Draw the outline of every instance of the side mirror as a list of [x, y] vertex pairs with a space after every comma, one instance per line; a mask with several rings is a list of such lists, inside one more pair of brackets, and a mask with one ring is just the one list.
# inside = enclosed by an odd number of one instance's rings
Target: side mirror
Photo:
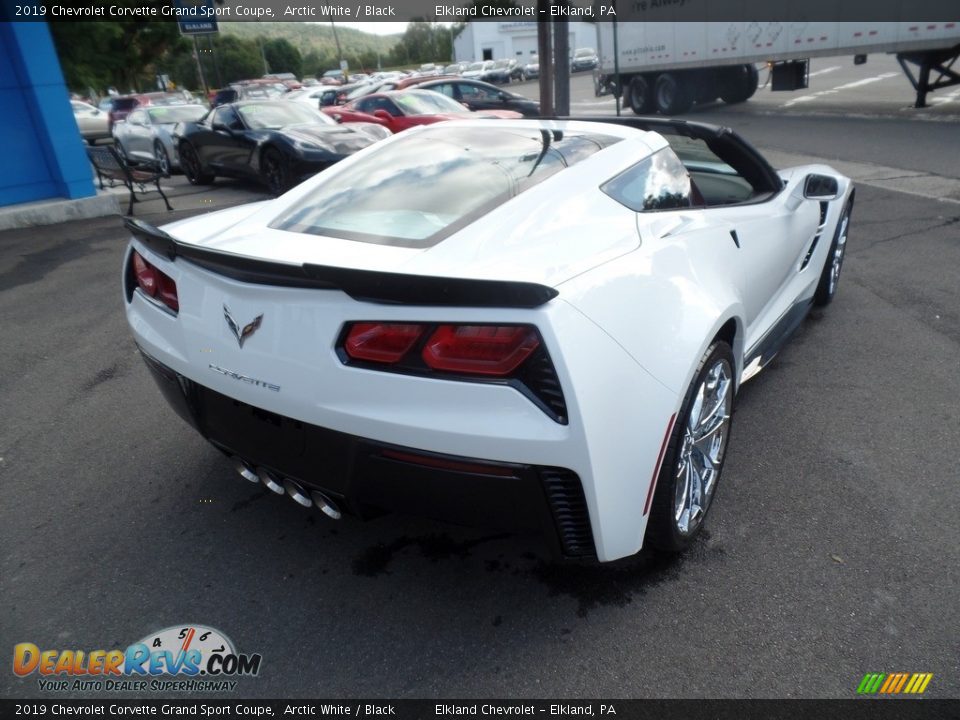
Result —
[[808, 199], [819, 200], [831, 200], [836, 199], [839, 193], [839, 187], [836, 178], [828, 176], [816, 174], [811, 174], [806, 177], [804, 188], [804, 197]]
[[377, 109], [373, 112], [373, 116], [377, 118], [388, 122], [392, 120], [393, 116], [387, 111], [382, 109]]
[[332, 117], [336, 123], [341, 123], [343, 122], [342, 115], [338, 114], [333, 114]]
[[229, 134], [230, 130], [229, 130], [228, 126], [221, 122], [214, 122], [212, 125], [212, 129], [217, 132], [223, 132]]

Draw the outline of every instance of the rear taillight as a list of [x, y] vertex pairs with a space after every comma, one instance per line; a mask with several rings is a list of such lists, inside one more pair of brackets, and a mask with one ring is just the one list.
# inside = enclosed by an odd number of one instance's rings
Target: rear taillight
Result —
[[[540, 345], [539, 335], [531, 325], [464, 325], [444, 324], [436, 326], [367, 322], [349, 324], [342, 346], [350, 360], [364, 361], [409, 367], [419, 366], [425, 370], [441, 371], [469, 375], [504, 377], [512, 374]], [[426, 335], [426, 342], [418, 343]]]
[[567, 411], [562, 389], [550, 356], [538, 330], [534, 326], [525, 324], [493, 325], [438, 323], [396, 323], [363, 321], [345, 324], [336, 345], [337, 354], [343, 364], [371, 370], [447, 380], [507, 385], [522, 393], [555, 421], [562, 424], [567, 424]]
[[441, 325], [436, 329], [423, 348], [422, 357], [425, 363], [433, 369], [459, 373], [495, 376], [505, 376], [512, 373], [539, 347], [539, 335], [531, 326]]
[[175, 312], [179, 312], [179, 304], [177, 288], [174, 280], [144, 259], [138, 252], [134, 251], [132, 255], [132, 267], [137, 286], [147, 297], [158, 301]]
[[351, 326], [345, 341], [344, 348], [351, 359], [383, 363], [398, 363], [424, 332], [421, 325], [411, 324], [356, 323]]

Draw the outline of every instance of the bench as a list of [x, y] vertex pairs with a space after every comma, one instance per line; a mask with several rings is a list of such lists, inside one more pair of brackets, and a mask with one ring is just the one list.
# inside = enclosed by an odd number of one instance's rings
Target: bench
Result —
[[130, 198], [127, 215], [133, 215], [133, 203], [138, 202], [135, 192], [135, 186], [139, 187], [141, 192], [145, 192], [147, 183], [154, 183], [169, 212], [173, 210], [166, 196], [160, 186], [160, 178], [169, 176], [164, 174], [157, 163], [150, 161], [135, 164], [125, 158], [113, 144], [105, 146], [87, 146], [86, 151], [89, 159], [96, 171], [99, 182], [100, 189], [104, 189], [104, 178], [109, 179], [111, 188], [115, 181], [122, 182], [130, 191]]

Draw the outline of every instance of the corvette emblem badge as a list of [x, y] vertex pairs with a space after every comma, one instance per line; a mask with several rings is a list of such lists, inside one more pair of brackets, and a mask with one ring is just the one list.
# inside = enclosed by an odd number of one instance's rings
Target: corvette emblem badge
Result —
[[224, 316], [228, 326], [236, 338], [239, 346], [242, 349], [245, 340], [253, 334], [261, 325], [263, 314], [258, 315], [255, 319], [241, 328], [232, 315], [228, 307], [223, 304]]

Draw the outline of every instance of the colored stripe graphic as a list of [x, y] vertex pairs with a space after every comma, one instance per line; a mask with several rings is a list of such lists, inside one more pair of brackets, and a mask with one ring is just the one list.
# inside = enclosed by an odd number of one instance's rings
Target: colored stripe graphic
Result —
[[923, 694], [933, 677], [933, 673], [866, 673], [857, 688], [857, 694]]
[[898, 676], [898, 675], [894, 673], [887, 676], [886, 680], [883, 684], [879, 691], [882, 695], [888, 693], [891, 687], [895, 682]]

